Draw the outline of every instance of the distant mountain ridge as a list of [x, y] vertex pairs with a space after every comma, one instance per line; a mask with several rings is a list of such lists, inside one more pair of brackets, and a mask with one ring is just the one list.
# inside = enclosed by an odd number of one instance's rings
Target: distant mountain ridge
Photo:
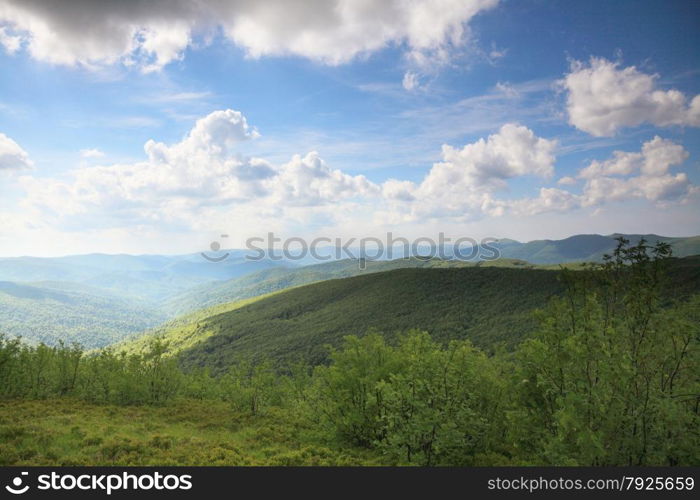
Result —
[[0, 258], [0, 280], [16, 282], [38, 282], [49, 281], [77, 283], [156, 303], [198, 285], [214, 281], [226, 280], [267, 268], [289, 266], [289, 263], [276, 262], [268, 260], [258, 261], [247, 260], [243, 250], [231, 250], [228, 258], [220, 262], [211, 262], [198, 254], [167, 256], [160, 255], [92, 254], [48, 258], [26, 257]]
[[700, 254], [700, 236], [684, 237], [668, 237], [651, 234], [617, 234], [601, 235], [595, 234], [583, 235], [576, 235], [560, 240], [536, 240], [524, 243], [508, 239], [500, 240], [493, 245], [498, 247], [503, 258], [521, 259], [534, 264], [554, 264], [583, 261], [592, 262], [600, 261], [606, 253], [612, 253], [617, 243], [616, 238], [623, 237], [633, 244], [637, 243], [643, 238], [651, 245], [661, 242], [669, 243], [673, 250], [674, 256], [681, 257]]

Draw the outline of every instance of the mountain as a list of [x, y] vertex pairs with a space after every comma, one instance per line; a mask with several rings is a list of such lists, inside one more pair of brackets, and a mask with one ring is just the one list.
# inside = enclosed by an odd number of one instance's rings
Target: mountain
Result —
[[[183, 314], [203, 308], [257, 296], [288, 288], [331, 279], [348, 277], [403, 268], [465, 267], [475, 265], [475, 263], [434, 259], [420, 259], [412, 258], [387, 261], [372, 261], [353, 259], [347, 259], [291, 269], [273, 268], [260, 271], [222, 282], [210, 283], [196, 287], [176, 296], [164, 303], [164, 310], [171, 316]], [[498, 265], [516, 265], [514, 260], [505, 260]]]
[[[166, 341], [185, 367], [208, 366], [215, 371], [222, 370], [236, 359], [272, 359], [282, 365], [301, 360], [313, 364], [322, 363], [328, 358], [328, 346], [337, 346], [345, 335], [362, 335], [374, 328], [392, 340], [398, 332], [415, 328], [429, 331], [439, 341], [468, 338], [479, 347], [491, 349], [498, 344], [514, 346], [535, 327], [534, 310], [545, 305], [550, 298], [562, 292], [563, 286], [559, 279], [560, 271], [527, 268], [470, 266], [441, 268], [406, 268], [314, 283], [203, 310], [177, 320], [147, 335], [120, 345], [121, 349], [133, 352], [142, 350], [151, 339], [156, 338]], [[667, 276], [671, 283], [666, 297], [679, 300], [700, 291], [700, 256], [671, 260]]]
[[199, 254], [167, 256], [159, 255], [120, 255], [94, 254], [49, 258], [24, 257], [8, 258], [0, 258], [0, 280], [16, 282], [56, 281], [78, 283], [100, 288], [129, 297], [156, 303], [196, 286], [219, 280], [226, 280], [268, 268], [289, 266], [289, 262], [253, 261], [245, 259], [246, 252], [242, 250], [230, 250], [228, 258], [220, 262], [209, 262]]
[[[260, 359], [269, 357], [281, 363], [303, 360], [315, 364], [325, 361], [328, 354], [327, 345], [338, 345], [344, 336], [351, 334], [363, 335], [370, 329], [378, 329], [391, 338], [398, 332], [414, 328], [426, 329], [437, 339], [469, 338], [481, 347], [491, 347], [500, 342], [513, 345], [534, 326], [532, 310], [546, 303], [548, 298], [562, 290], [557, 271], [472, 266], [472, 267], [400, 269], [314, 283], [251, 299], [247, 302], [216, 306], [205, 315], [186, 318], [178, 324], [156, 332], [155, 336], [174, 344], [186, 366], [210, 366], [214, 369], [222, 369], [238, 357]], [[128, 342], [123, 348], [133, 351], [143, 347], [148, 340], [141, 338], [138, 345]]]
[[29, 343], [43, 342], [52, 345], [60, 339], [67, 343], [78, 342], [87, 348], [103, 347], [118, 341], [128, 336], [152, 327], [164, 321], [165, 317], [156, 309], [142, 304], [135, 300], [128, 300], [100, 289], [80, 284], [55, 282], [21, 283], [0, 281], [0, 333], [10, 336], [20, 336]]
[[653, 234], [616, 234], [606, 236], [594, 234], [588, 235], [576, 235], [560, 240], [536, 240], [525, 243], [521, 243], [514, 240], [506, 239], [499, 240], [495, 245], [500, 249], [502, 258], [520, 259], [535, 264], [555, 264], [580, 261], [594, 262], [602, 260], [604, 254], [612, 252], [617, 244], [616, 238], [621, 236], [629, 240], [633, 244], [637, 244], [642, 237], [652, 246], [658, 241], [670, 243], [676, 257], [683, 257], [700, 254], [700, 236], [688, 237], [666, 237]]

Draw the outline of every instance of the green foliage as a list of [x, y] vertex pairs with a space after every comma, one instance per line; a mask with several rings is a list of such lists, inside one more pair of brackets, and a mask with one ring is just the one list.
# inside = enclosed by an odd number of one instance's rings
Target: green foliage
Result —
[[140, 332], [161, 322], [166, 317], [154, 307], [132, 300], [118, 297], [91, 287], [62, 283], [25, 284], [5, 282], [0, 282], [0, 331], [12, 336], [22, 336], [26, 342], [34, 344], [41, 342], [51, 345], [57, 344], [59, 339], [65, 342], [78, 342], [89, 348], [103, 347], [121, 340], [130, 335]]
[[341, 436], [358, 444], [377, 447], [394, 460], [423, 465], [463, 465], [479, 463], [481, 454], [501, 452], [506, 390], [501, 363], [488, 357], [465, 341], [453, 341], [445, 348], [434, 342], [426, 332], [413, 331], [401, 337], [397, 347], [388, 346], [380, 335], [374, 334], [362, 338], [348, 337], [342, 350], [333, 352], [331, 366], [318, 368], [316, 375], [321, 388], [319, 408]]
[[22, 344], [17, 340], [7, 340], [0, 334], [0, 397], [48, 398], [71, 395], [93, 402], [123, 404], [162, 404], [172, 399], [178, 390], [183, 375], [172, 358], [164, 356], [167, 346], [157, 341], [153, 341], [147, 353], [141, 355], [116, 354], [109, 349], [87, 357], [78, 345], [66, 346], [60, 342], [58, 346], [30, 346]]
[[[500, 344], [513, 348], [536, 328], [537, 324], [533, 311], [546, 305], [550, 298], [563, 294], [565, 287], [559, 276], [567, 269], [553, 270], [491, 267], [449, 268], [401, 269], [312, 284], [200, 312], [159, 330], [156, 335], [175, 347], [185, 367], [209, 366], [215, 374], [221, 372], [238, 359], [247, 359], [257, 362], [269, 359], [281, 367], [300, 361], [314, 365], [328, 362], [328, 345], [338, 347], [347, 335], [362, 335], [373, 329], [382, 332], [390, 344], [395, 342], [397, 332], [419, 329], [427, 331], [437, 340], [444, 343], [457, 339], [469, 339], [478, 347], [490, 351]], [[663, 294], [664, 301], [683, 299], [700, 291], [700, 257], [671, 259], [663, 273], [666, 280], [672, 283]], [[136, 341], [124, 343], [124, 348], [130, 350], [139, 343], [144, 344], [148, 336]]]
[[[280, 465], [406, 464], [417, 465], [700, 465], [700, 296], [697, 292], [699, 259], [669, 259], [669, 247], [662, 242], [650, 247], [643, 239], [633, 245], [621, 238], [616, 249], [600, 264], [562, 272], [495, 268], [399, 270], [302, 287], [237, 306], [220, 306], [214, 316], [193, 316], [181, 326], [206, 323], [212, 334], [204, 343], [182, 338], [174, 357], [166, 335], [142, 340], [138, 350], [107, 350], [85, 353], [78, 345], [30, 346], [0, 335], [0, 464], [46, 465], [251, 464]], [[481, 349], [470, 342], [510, 327], [548, 299], [548, 303], [532, 320], [532, 333], [524, 341]], [[328, 358], [317, 356], [323, 343], [334, 345]], [[432, 331], [401, 327], [407, 323], [428, 324]], [[396, 330], [371, 330], [376, 326], [392, 325]], [[336, 337], [352, 330], [360, 336]]]
[[521, 405], [513, 412], [513, 419], [521, 425], [513, 426], [523, 449], [538, 462], [574, 465], [635, 465], [697, 463], [700, 444], [698, 433], [698, 403], [700, 399], [698, 343], [700, 339], [699, 296], [670, 308], [662, 308], [663, 265], [670, 249], [662, 243], [650, 248], [643, 240], [631, 248], [626, 240], [620, 240], [618, 247], [603, 263], [586, 272], [566, 275], [567, 291], [565, 297], [558, 299], [542, 314], [541, 325], [534, 338], [525, 342], [518, 352]]
[[[225, 370], [237, 359], [248, 359], [257, 362], [269, 359], [281, 366], [301, 361], [314, 365], [328, 362], [328, 345], [338, 347], [347, 335], [362, 335], [373, 329], [381, 331], [390, 343], [395, 341], [397, 333], [414, 329], [426, 330], [437, 340], [445, 343], [455, 339], [469, 339], [477, 346], [489, 349], [499, 343], [514, 346], [537, 325], [531, 311], [547, 303], [548, 298], [564, 291], [555, 271], [486, 267], [403, 269], [322, 282], [288, 290], [266, 297], [240, 308], [211, 316], [181, 330], [189, 338], [202, 337], [179, 355], [184, 367], [208, 366], [216, 373]], [[162, 335], [165, 340], [175, 343], [181, 334], [175, 329]]]
[[163, 306], [169, 314], [182, 314], [230, 302], [234, 302], [312, 283], [404, 268], [463, 267], [474, 265], [468, 262], [410, 258], [385, 261], [363, 261], [363, 267], [357, 259], [346, 259], [325, 263], [310, 265], [294, 269], [276, 268], [266, 269], [218, 283], [211, 283], [191, 289], [168, 300]]
[[71, 398], [31, 401], [23, 400], [0, 401], [0, 466], [277, 466], [284, 465], [307, 466], [327, 466], [390, 465], [379, 452], [337, 443], [320, 434], [313, 423], [296, 415], [293, 411], [277, 408], [254, 417], [234, 411], [228, 403], [214, 400], [180, 400], [165, 406], [118, 406], [93, 404]]

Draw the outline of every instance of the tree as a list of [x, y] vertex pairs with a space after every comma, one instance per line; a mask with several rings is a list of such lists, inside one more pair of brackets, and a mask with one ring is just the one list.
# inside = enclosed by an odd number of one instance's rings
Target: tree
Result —
[[525, 451], [539, 456], [538, 461], [560, 464], [601, 465], [625, 464], [636, 465], [690, 463], [684, 440], [697, 440], [697, 407], [698, 381], [698, 324], [688, 320], [697, 300], [670, 308], [662, 308], [663, 267], [671, 252], [668, 245], [661, 243], [651, 247], [643, 240], [631, 247], [628, 241], [620, 238], [613, 254], [605, 257], [603, 263], [582, 272], [565, 272], [566, 293], [564, 297], [556, 300], [542, 313], [540, 327], [532, 339], [523, 343], [519, 351], [519, 389], [521, 408], [513, 417], [526, 424], [516, 428], [522, 431], [519, 441]]

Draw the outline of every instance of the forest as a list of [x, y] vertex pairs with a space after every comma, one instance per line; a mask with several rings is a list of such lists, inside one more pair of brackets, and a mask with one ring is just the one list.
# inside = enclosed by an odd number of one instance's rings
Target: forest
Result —
[[246, 357], [230, 360], [224, 371], [169, 352], [169, 344], [154, 336], [139, 353], [111, 348], [86, 352], [79, 344], [29, 345], [5, 336], [0, 337], [0, 465], [276, 464], [299, 465], [336, 465], [385, 464], [437, 466], [530, 465], [700, 465], [700, 294], [674, 299], [667, 289], [675, 286], [666, 273], [672, 252], [665, 242], [648, 245], [643, 239], [633, 245], [621, 237], [616, 249], [599, 263], [559, 272], [561, 291], [533, 314], [534, 329], [514, 345], [499, 343], [485, 350], [464, 339], [437, 338], [420, 329], [409, 328], [394, 336], [359, 324], [357, 334], [349, 336], [318, 363]]

